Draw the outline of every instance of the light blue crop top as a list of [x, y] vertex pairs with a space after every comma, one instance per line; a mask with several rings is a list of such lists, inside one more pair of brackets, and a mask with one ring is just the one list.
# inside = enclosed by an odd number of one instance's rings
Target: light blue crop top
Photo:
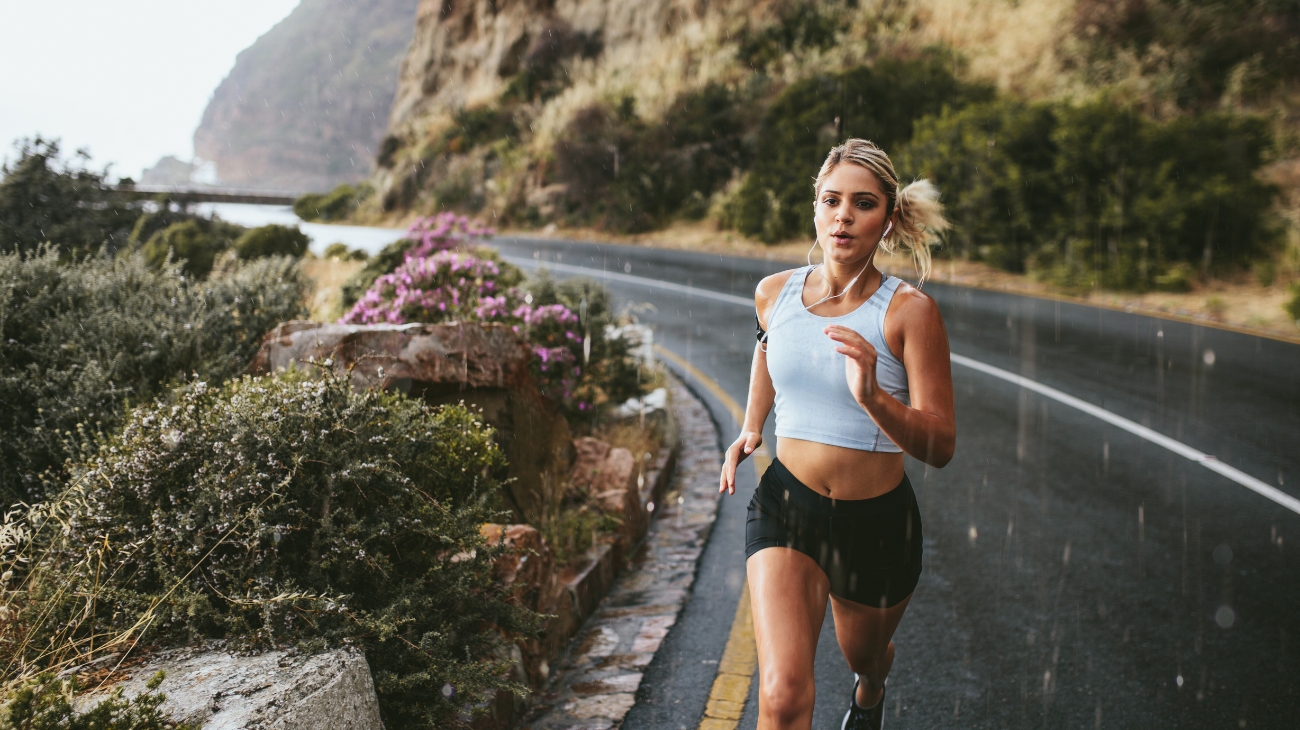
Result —
[[813, 267], [802, 267], [793, 273], [781, 291], [768, 318], [766, 355], [768, 370], [775, 389], [776, 435], [865, 451], [897, 453], [901, 451], [854, 399], [848, 387], [845, 374], [845, 356], [834, 351], [837, 344], [822, 331], [828, 324], [835, 323], [856, 331], [875, 347], [878, 354], [876, 376], [879, 387], [905, 403], [910, 403], [906, 370], [887, 345], [884, 335], [885, 316], [900, 279], [882, 274], [881, 284], [869, 299], [852, 312], [836, 317], [817, 316], [805, 310], [802, 301], [804, 282]]

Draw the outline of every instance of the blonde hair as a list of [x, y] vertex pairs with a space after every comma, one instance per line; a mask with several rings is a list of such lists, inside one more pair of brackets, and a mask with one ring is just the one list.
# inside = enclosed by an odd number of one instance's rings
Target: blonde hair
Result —
[[931, 272], [931, 247], [939, 243], [941, 233], [950, 227], [944, 215], [938, 189], [926, 179], [918, 179], [900, 189], [898, 176], [888, 155], [875, 144], [867, 140], [853, 138], [831, 149], [816, 178], [814, 185], [814, 203], [827, 176], [841, 163], [851, 163], [865, 168], [877, 176], [886, 194], [886, 218], [898, 213], [893, 229], [879, 246], [892, 255], [901, 249], [909, 252], [922, 284]]

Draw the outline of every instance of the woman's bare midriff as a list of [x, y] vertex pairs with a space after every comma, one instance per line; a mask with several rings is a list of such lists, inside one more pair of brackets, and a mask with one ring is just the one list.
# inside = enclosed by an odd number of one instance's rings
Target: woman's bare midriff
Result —
[[791, 438], [778, 437], [777, 455], [782, 464], [803, 484], [824, 496], [846, 500], [869, 499], [889, 492], [900, 484], [904, 475], [903, 453], [871, 452]]

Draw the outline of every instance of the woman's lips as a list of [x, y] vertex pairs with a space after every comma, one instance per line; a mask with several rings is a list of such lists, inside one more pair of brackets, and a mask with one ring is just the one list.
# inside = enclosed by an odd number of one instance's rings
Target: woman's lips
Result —
[[846, 243], [852, 240], [853, 237], [847, 234], [838, 233], [836, 234], [832, 234], [832, 238], [836, 240], [839, 243]]

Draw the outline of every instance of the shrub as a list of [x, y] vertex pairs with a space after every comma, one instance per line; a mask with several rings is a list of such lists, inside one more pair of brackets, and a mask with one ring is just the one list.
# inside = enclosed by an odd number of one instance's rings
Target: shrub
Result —
[[559, 281], [552, 278], [543, 270], [522, 284], [525, 304], [535, 308], [561, 305], [576, 316], [577, 327], [574, 331], [580, 339], [575, 340], [565, 335], [564, 340], [553, 339], [572, 349], [573, 362], [581, 364], [581, 369], [568, 401], [571, 409], [580, 412], [607, 404], [616, 405], [644, 393], [642, 373], [636, 361], [630, 354], [629, 343], [621, 337], [607, 337], [607, 328], [615, 323], [608, 291], [596, 281], [585, 278], [572, 278]]
[[379, 277], [394, 271], [409, 258], [467, 245], [492, 235], [492, 230], [455, 213], [445, 212], [437, 215], [419, 219], [410, 226], [406, 237], [390, 244], [368, 260], [366, 265], [342, 285], [341, 300], [343, 306], [349, 308], [355, 305]]
[[476, 312], [482, 297], [493, 297], [502, 293], [505, 287], [501, 286], [502, 270], [496, 262], [465, 253], [442, 251], [430, 256], [414, 256], [408, 259], [393, 272], [378, 277], [370, 288], [343, 318], [343, 322], [362, 324], [451, 321], [477, 318]]
[[954, 225], [951, 237], [956, 255], [988, 261], [1015, 272], [1031, 264], [1064, 285], [1179, 289], [1187, 286], [1188, 266], [1199, 266], [1204, 274], [1216, 268], [1240, 266], [1269, 251], [1276, 237], [1266, 215], [1274, 191], [1255, 177], [1271, 140], [1262, 120], [1214, 112], [1159, 124], [1126, 106], [1105, 99], [1077, 106], [1036, 106], [1007, 101], [972, 106], [918, 122], [916, 136], [898, 156], [902, 175], [930, 177], [940, 188]]
[[307, 253], [309, 238], [295, 226], [284, 226], [272, 224], [245, 231], [234, 243], [234, 248], [239, 257], [245, 260], [270, 256], [286, 256], [298, 258]]
[[1295, 322], [1298, 328], [1300, 325], [1300, 282], [1292, 282], [1288, 287], [1289, 300], [1283, 304], [1283, 308]]
[[301, 316], [306, 285], [292, 261], [275, 257], [237, 265], [232, 272], [199, 282], [173, 268], [159, 270], [147, 265], [140, 255], [90, 257], [63, 264], [52, 246], [31, 254], [0, 254], [0, 403], [0, 497], [5, 503], [44, 498], [39, 475], [60, 466], [92, 441], [96, 432], [114, 429], [127, 402], [144, 402], [173, 380], [192, 373], [217, 382], [242, 370], [258, 347], [261, 336], [278, 322]]
[[663, 225], [678, 215], [695, 219], [706, 213], [709, 197], [749, 161], [742, 98], [724, 86], [712, 84], [678, 98], [659, 123], [647, 124], [636, 116], [629, 100], [618, 110], [596, 105], [577, 112], [555, 146], [556, 179], [567, 186], [568, 215], [573, 222], [626, 232], [649, 230]]
[[126, 197], [116, 194], [105, 186], [105, 174], [87, 169], [90, 156], [83, 151], [77, 151], [72, 162], [61, 158], [59, 142], [38, 137], [15, 144], [17, 160], [0, 166], [0, 253], [16, 251], [33, 252], [43, 243], [52, 242], [66, 255], [81, 255], [98, 250], [106, 244], [111, 251], [124, 246], [141, 210]]
[[216, 219], [192, 218], [171, 225], [152, 235], [141, 249], [146, 260], [155, 267], [161, 268], [169, 261], [182, 262], [183, 271], [195, 277], [204, 277], [211, 271], [218, 256], [230, 248], [244, 232], [245, 228]]
[[163, 681], [165, 673], [159, 672], [146, 683], [148, 690], [126, 701], [120, 687], [82, 713], [76, 711], [71, 701], [82, 688], [76, 678], [58, 679], [51, 673], [42, 674], [20, 684], [13, 690], [0, 710], [0, 730], [197, 730], [196, 726], [175, 722], [159, 709], [167, 697], [155, 691]]
[[46, 557], [28, 577], [21, 621], [30, 618], [29, 657], [53, 644], [80, 648], [126, 646], [139, 639], [170, 644], [221, 638], [247, 648], [293, 644], [308, 650], [351, 643], [366, 650], [386, 726], [440, 728], [459, 725], [457, 714], [497, 689], [526, 690], [504, 679], [504, 666], [489, 656], [500, 635], [533, 632], [536, 617], [513, 603], [492, 578], [493, 562], [504, 548], [486, 545], [479, 526], [501, 517], [491, 509], [505, 461], [482, 419], [462, 406], [435, 408], [399, 394], [357, 390], [327, 370], [316, 380], [293, 370], [279, 377], [244, 377], [215, 388], [194, 380], [170, 399], [136, 408], [120, 431], [80, 468], [71, 520], [78, 529], [47, 534]]
[[879, 59], [874, 65], [855, 68], [839, 74], [819, 75], [792, 83], [765, 112], [758, 133], [756, 148], [762, 151], [726, 209], [723, 222], [745, 234], [770, 243], [812, 233], [813, 208], [812, 183], [829, 148], [851, 137], [869, 138], [890, 153], [911, 138], [914, 121], [922, 116], [992, 98], [991, 88], [960, 83], [953, 75], [951, 61], [935, 53], [918, 60]]
[[322, 220], [327, 221], [342, 220], [352, 213], [361, 197], [357, 188], [346, 184], [341, 184], [327, 194], [308, 193], [295, 200], [293, 210], [298, 217], [306, 221]]
[[364, 251], [350, 249], [346, 244], [339, 242], [335, 242], [326, 247], [323, 253], [323, 257], [330, 260], [349, 261], [365, 261], [369, 258]]
[[777, 22], [757, 30], [746, 29], [741, 35], [737, 51], [737, 60], [754, 69], [762, 69], [771, 63], [782, 58], [785, 54], [800, 49], [827, 49], [835, 43], [837, 33], [844, 29], [845, 23], [836, 19], [844, 17], [842, 8], [831, 5], [832, 13], [824, 12], [820, 3], [799, 2], [777, 8]]

